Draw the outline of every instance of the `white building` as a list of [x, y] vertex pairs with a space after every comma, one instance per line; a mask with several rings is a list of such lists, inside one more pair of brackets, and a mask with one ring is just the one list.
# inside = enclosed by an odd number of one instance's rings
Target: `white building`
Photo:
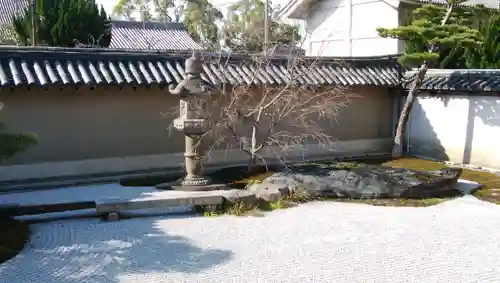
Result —
[[[306, 51], [306, 55], [313, 56], [370, 56], [396, 54], [403, 51], [403, 43], [395, 39], [379, 38], [376, 27], [393, 28], [401, 24], [410, 10], [424, 3], [444, 3], [445, 0], [406, 0], [402, 1], [396, 0], [292, 0], [281, 10], [280, 17], [287, 19], [303, 20], [307, 36], [303, 47]], [[498, 8], [497, 0], [473, 0], [465, 3], [469, 5], [482, 4], [486, 6]]]

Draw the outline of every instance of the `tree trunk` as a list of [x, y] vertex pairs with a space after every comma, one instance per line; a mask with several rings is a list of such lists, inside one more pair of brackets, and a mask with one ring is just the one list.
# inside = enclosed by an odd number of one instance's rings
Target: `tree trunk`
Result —
[[248, 172], [250, 173], [255, 167], [257, 163], [256, 148], [257, 140], [256, 142], [257, 129], [256, 122], [254, 122], [252, 126], [251, 143], [249, 152], [250, 156], [250, 157], [248, 165]]
[[[429, 67], [429, 62], [425, 61], [421, 66], [417, 72], [413, 85], [409, 92], [406, 100], [400, 115], [394, 139], [392, 154], [392, 158], [399, 158], [402, 156], [403, 146], [403, 138], [405, 130], [406, 125], [414, 102], [416, 98], [417, 92], [420, 88], [422, 84], [424, 78]], [[441, 26], [444, 26], [449, 19], [454, 8], [454, 4], [449, 5], [446, 13], [441, 23]], [[429, 52], [436, 52], [436, 46], [431, 46]]]
[[399, 158], [402, 156], [403, 146], [403, 138], [405, 129], [412, 107], [417, 95], [417, 91], [419, 90], [421, 86], [426, 73], [428, 69], [427, 63], [424, 63], [419, 69], [418, 71], [412, 87], [409, 92], [399, 118], [398, 124], [395, 135], [393, 148], [392, 155], [393, 158]]
[[248, 172], [252, 172], [252, 170], [256, 167], [257, 163], [257, 156], [254, 154], [252, 154], [249, 159], [248, 166], [247, 172], [248, 170]]

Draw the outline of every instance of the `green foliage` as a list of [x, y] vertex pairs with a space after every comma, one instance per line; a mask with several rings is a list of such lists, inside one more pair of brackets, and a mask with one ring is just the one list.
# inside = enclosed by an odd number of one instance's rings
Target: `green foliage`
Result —
[[184, 11], [184, 21], [190, 35], [193, 39], [209, 50], [216, 50], [219, 46], [219, 30], [216, 24], [217, 21], [223, 20], [223, 15], [221, 11], [216, 8], [207, 0], [192, 0], [187, 3], [186, 9]]
[[[135, 20], [133, 13], [139, 14], [142, 20], [154, 20], [164, 22], [184, 22], [191, 37], [205, 48], [211, 50], [216, 50], [220, 47], [221, 35], [225, 46], [234, 51], [253, 52], [259, 52], [263, 50], [264, 27], [264, 2], [260, 0], [241, 0], [230, 7], [228, 18], [224, 19], [223, 13], [207, 0], [188, 0], [177, 6], [174, 0], [120, 0], [114, 9], [114, 14], [119, 15], [131, 20]], [[279, 23], [269, 1], [269, 47], [279, 43], [292, 43], [301, 39], [297, 26]], [[218, 29], [217, 22], [224, 22], [222, 31]], [[149, 9], [154, 6], [153, 12]]]
[[[259, 52], [263, 50], [264, 38], [264, 23], [265, 5], [263, 1], [259, 0], [242, 0], [232, 5], [229, 10], [229, 14], [226, 20], [223, 28], [224, 44], [233, 51]], [[268, 43], [270, 47], [276, 44], [291, 44], [300, 41], [301, 37], [297, 27], [279, 22], [273, 10], [271, 1], [268, 1], [268, 12], [269, 18], [268, 22], [269, 26]]]
[[37, 144], [37, 138], [35, 134], [31, 133], [21, 133], [17, 134], [11, 133], [5, 133], [5, 124], [2, 122], [0, 122], [0, 162], [1, 162], [14, 156], [15, 154], [24, 152], [30, 147]]
[[191, 37], [207, 49], [216, 49], [219, 44], [219, 31], [216, 23], [224, 18], [221, 11], [216, 8], [207, 0], [188, 0], [176, 6], [175, 0], [119, 0], [113, 11], [114, 15], [119, 15], [129, 20], [137, 20], [132, 14], [136, 13], [140, 15], [140, 20], [166, 22], [183, 22], [186, 26]]
[[[446, 69], [453, 68], [498, 68], [500, 59], [500, 16], [498, 11], [488, 9], [482, 6], [467, 7], [465, 6], [456, 6], [453, 11], [448, 21], [450, 28], [458, 27], [457, 37], [466, 35], [466, 27], [480, 34], [480, 41], [472, 42], [470, 37], [462, 37], [463, 41], [470, 44], [453, 44], [456, 38], [452, 38], [435, 53], [427, 53], [425, 42], [418, 37], [406, 41], [405, 45], [407, 61], [420, 62], [430, 56], [435, 56], [431, 60], [439, 63], [438, 67]], [[446, 7], [441, 5], [425, 5], [413, 11], [412, 18], [417, 24], [429, 22], [434, 25], [439, 25], [446, 12]]]
[[400, 57], [400, 62], [405, 65], [413, 66], [426, 62], [434, 64], [439, 63], [445, 63], [450, 64], [454, 62], [453, 58], [460, 57], [460, 52], [456, 53], [458, 49], [464, 50], [477, 47], [482, 43], [483, 37], [481, 33], [474, 27], [476, 17], [482, 13], [486, 13], [486, 9], [482, 7], [473, 8], [457, 6], [453, 8], [451, 15], [443, 26], [441, 22], [445, 17], [447, 10], [446, 6], [440, 5], [426, 4], [414, 10], [410, 17], [409, 23], [400, 27], [391, 29], [383, 28], [378, 28], [377, 30], [380, 36], [386, 38], [395, 38], [406, 41], [406, 53]]
[[[111, 26], [110, 21], [102, 6], [99, 10], [94, 0], [37, 0], [36, 5], [36, 43], [53, 46], [72, 47], [77, 43], [93, 45], [101, 47], [108, 47], [111, 41]], [[31, 45], [32, 41], [32, 13], [28, 7], [21, 16], [14, 17], [13, 21], [13, 25], [21, 44], [27, 45]]]
[[212, 211], [207, 211], [202, 214], [206, 217], [210, 217], [213, 218], [219, 216], [219, 213]]
[[[163, 22], [179, 22], [181, 17], [183, 14], [184, 5], [175, 6], [174, 0], [153, 0], [153, 5], [157, 16], [151, 18]], [[134, 0], [137, 1], [139, 0]]]
[[[150, 21], [154, 19], [153, 13], [150, 9], [151, 4], [152, 0], [119, 0], [115, 6], [114, 5], [113, 14], [122, 16], [128, 20], [139, 20]], [[168, 9], [174, 8], [174, 2], [170, 0], [154, 0], [153, 2], [155, 9], [158, 9], [161, 16], [167, 18], [166, 22], [173, 22], [172, 18], [168, 15]], [[134, 18], [133, 13], [139, 14], [140, 18]]]
[[489, 17], [484, 18], [484, 22], [479, 26], [479, 30], [484, 38], [483, 44], [476, 48], [468, 48], [464, 50], [463, 57], [465, 60], [465, 67], [469, 68], [488, 69], [496, 69], [500, 68], [500, 13], [496, 12]]

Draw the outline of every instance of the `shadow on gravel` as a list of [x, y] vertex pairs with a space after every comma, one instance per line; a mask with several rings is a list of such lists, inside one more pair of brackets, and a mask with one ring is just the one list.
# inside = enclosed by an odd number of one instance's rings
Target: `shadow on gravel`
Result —
[[[159, 273], [163, 278], [167, 277], [169, 272], [190, 273], [196, 273], [228, 261], [234, 255], [230, 250], [207, 249], [194, 245], [186, 238], [170, 234], [166, 227], [168, 220], [156, 218], [125, 219], [118, 222], [103, 222], [96, 220], [81, 220], [63, 221], [34, 225], [32, 237], [25, 251], [12, 260], [0, 265], [0, 276], [3, 282], [18, 283], [33, 282], [56, 283], [62, 282], [67, 283], [116, 283], [124, 281], [143, 282], [147, 273]], [[171, 279], [172, 282], [183, 279], [180, 277]], [[159, 227], [162, 222], [164, 227]]]

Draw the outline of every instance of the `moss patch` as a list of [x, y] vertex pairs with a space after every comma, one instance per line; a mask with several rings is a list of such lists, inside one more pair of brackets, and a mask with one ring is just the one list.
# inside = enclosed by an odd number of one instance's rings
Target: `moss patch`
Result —
[[[445, 163], [426, 160], [410, 157], [405, 157], [397, 160], [371, 160], [367, 162], [362, 161], [356, 162], [347, 162], [331, 163], [333, 162], [317, 163], [311, 162], [298, 164], [295, 166], [322, 166], [330, 168], [344, 169], [355, 168], [363, 164], [376, 164], [396, 168], [404, 168], [416, 170], [431, 171], [443, 169], [448, 167]], [[484, 186], [482, 189], [472, 192], [473, 195], [481, 199], [495, 203], [500, 204], [500, 175], [486, 172], [468, 169], [464, 169], [460, 178], [480, 183]], [[462, 195], [458, 191], [457, 193], [439, 198], [407, 199], [327, 199], [339, 202], [346, 202], [359, 203], [380, 206], [393, 206], [400, 207], [404, 206], [411, 207], [424, 207], [439, 204]], [[243, 180], [237, 181], [245, 184], [252, 180], [262, 180], [267, 175], [250, 176]], [[416, 174], [415, 177], [427, 182], [432, 180], [434, 176]]]
[[0, 217], [0, 264], [14, 257], [23, 249], [29, 238], [29, 226], [25, 223], [15, 220], [11, 218], [4, 217]]
[[[483, 185], [482, 189], [472, 192], [473, 195], [483, 200], [492, 202], [500, 205], [500, 175], [482, 171], [467, 169], [463, 169], [463, 172], [460, 178], [476, 182]], [[431, 161], [408, 157], [382, 163], [382, 165], [399, 168], [405, 168], [417, 170], [439, 170], [447, 167], [445, 163]]]

